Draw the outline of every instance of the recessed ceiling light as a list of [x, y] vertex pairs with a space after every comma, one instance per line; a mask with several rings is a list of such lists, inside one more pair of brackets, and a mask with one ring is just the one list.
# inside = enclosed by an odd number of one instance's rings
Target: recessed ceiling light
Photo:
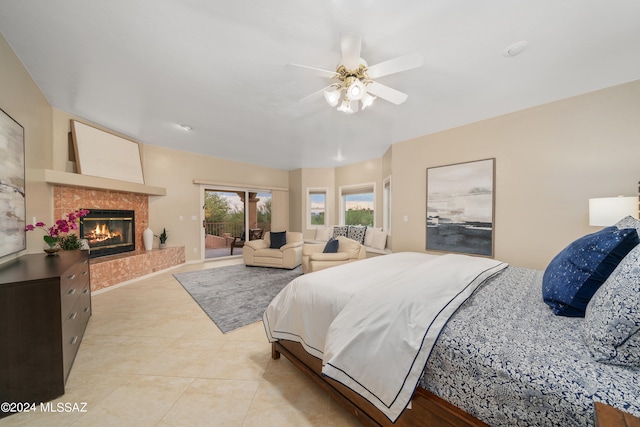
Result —
[[519, 54], [525, 50], [528, 46], [530, 44], [526, 41], [521, 41], [514, 43], [509, 46], [503, 51], [503, 55], [507, 57], [513, 57]]
[[189, 132], [190, 131], [193, 129], [192, 127], [188, 125], [180, 124], [179, 127], [185, 131]]

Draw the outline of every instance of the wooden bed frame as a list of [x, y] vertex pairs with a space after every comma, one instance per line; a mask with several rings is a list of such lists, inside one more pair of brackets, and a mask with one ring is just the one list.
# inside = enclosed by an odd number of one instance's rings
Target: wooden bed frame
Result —
[[406, 409], [394, 424], [379, 410], [367, 400], [338, 382], [321, 375], [322, 361], [306, 352], [301, 344], [292, 341], [280, 340], [272, 344], [272, 359], [279, 359], [282, 353], [291, 363], [305, 373], [334, 399], [358, 419], [364, 426], [396, 426], [471, 427], [489, 427], [487, 424], [477, 419], [432, 393], [420, 387], [417, 388], [411, 402], [412, 409]]

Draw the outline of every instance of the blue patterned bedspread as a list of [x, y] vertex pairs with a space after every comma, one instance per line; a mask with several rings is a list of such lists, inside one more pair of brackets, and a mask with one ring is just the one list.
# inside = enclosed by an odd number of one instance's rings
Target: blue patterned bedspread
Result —
[[421, 386], [492, 426], [592, 426], [594, 422], [593, 401], [601, 401], [640, 417], [640, 369], [615, 366], [593, 361], [582, 339], [582, 318], [556, 317], [542, 299], [541, 289], [542, 271], [513, 267], [508, 268], [485, 284], [473, 294], [449, 321], [438, 339], [427, 364]]

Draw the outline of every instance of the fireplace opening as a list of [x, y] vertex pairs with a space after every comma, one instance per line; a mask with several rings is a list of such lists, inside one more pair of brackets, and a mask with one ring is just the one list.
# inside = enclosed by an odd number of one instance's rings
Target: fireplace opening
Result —
[[111, 210], [89, 209], [89, 214], [81, 218], [79, 228], [81, 238], [86, 239], [90, 247], [89, 257], [92, 258], [131, 251], [135, 251], [135, 214], [133, 210]]

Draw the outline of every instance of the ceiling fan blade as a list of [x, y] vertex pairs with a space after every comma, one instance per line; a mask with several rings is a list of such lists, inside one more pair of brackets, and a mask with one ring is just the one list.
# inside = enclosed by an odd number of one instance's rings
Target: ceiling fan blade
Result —
[[367, 92], [373, 95], [377, 96], [397, 105], [401, 104], [407, 100], [408, 96], [406, 94], [374, 81], [366, 85]]
[[343, 33], [341, 39], [342, 64], [349, 70], [353, 70], [359, 67], [360, 63], [361, 43], [361, 38], [359, 35], [351, 33]]
[[370, 78], [374, 79], [383, 76], [411, 69], [422, 66], [424, 62], [422, 55], [416, 52], [385, 61], [368, 67], [367, 74]]
[[298, 102], [304, 103], [302, 102], [307, 102], [320, 98], [324, 96], [324, 91], [331, 89], [335, 86], [331, 85], [330, 85], [328, 86], [323, 88], [315, 92], [314, 92], [307, 96], [299, 100], [301, 101]]
[[335, 71], [331, 71], [318, 68], [314, 67], [297, 64], [293, 63], [290, 63], [286, 66], [291, 66], [303, 68], [308, 69], [315, 71], [315, 74], [321, 77], [332, 78], [333, 78], [338, 75]]

